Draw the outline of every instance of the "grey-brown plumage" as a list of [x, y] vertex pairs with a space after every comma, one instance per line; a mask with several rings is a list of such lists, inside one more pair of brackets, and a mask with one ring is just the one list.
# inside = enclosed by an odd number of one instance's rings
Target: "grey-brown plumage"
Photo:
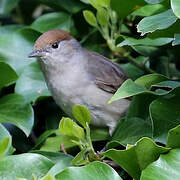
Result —
[[102, 56], [97, 53], [89, 51], [81, 47], [81, 45], [68, 33], [64, 31], [60, 30], [53, 30], [45, 33], [39, 37], [35, 44], [34, 51], [28, 57], [41, 57], [38, 61], [44, 74], [48, 87], [51, 92], [54, 99], [59, 106], [71, 117], [73, 117], [72, 113], [72, 109], [75, 104], [79, 104], [84, 105], [90, 110], [92, 117], [92, 124], [99, 126], [108, 126], [112, 132], [117, 122], [121, 117], [125, 115], [130, 102], [126, 99], [122, 99], [111, 104], [107, 104], [109, 100], [116, 91], [127, 78], [126, 74], [120, 67], [120, 66], [112, 62], [108, 59]]

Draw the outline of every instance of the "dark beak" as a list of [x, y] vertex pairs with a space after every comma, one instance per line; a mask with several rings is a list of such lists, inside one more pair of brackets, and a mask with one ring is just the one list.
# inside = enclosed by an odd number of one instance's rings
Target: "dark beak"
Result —
[[39, 50], [35, 50], [31, 52], [28, 56], [29, 58], [38, 57], [42, 57], [44, 53], [42, 53], [44, 52]]

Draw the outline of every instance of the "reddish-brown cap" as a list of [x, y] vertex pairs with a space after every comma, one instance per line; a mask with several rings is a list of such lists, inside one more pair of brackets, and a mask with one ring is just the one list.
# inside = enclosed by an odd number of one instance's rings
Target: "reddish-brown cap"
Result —
[[54, 43], [55, 42], [59, 42], [63, 40], [69, 40], [73, 38], [67, 31], [61, 30], [52, 30], [48, 31], [42, 34], [36, 41], [34, 47], [35, 50], [39, 50], [43, 48], [47, 45], [50, 45]]

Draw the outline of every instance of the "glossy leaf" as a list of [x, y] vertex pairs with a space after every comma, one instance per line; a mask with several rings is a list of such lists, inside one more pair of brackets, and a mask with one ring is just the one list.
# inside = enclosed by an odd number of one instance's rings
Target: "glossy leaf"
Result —
[[169, 79], [165, 76], [160, 74], [150, 74], [148, 75], [142, 76], [139, 78], [135, 80], [135, 83], [142, 86], [147, 87], [145, 88], [150, 89], [151, 86], [155, 84], [160, 83], [160, 82], [168, 80]]
[[25, 26], [21, 25], [16, 25], [12, 24], [14, 25], [5, 25], [0, 27], [0, 31], [1, 37], [3, 37], [7, 35], [9, 35], [23, 28]]
[[160, 13], [166, 10], [166, 8], [161, 4], [156, 4], [152, 5], [148, 4], [150, 5], [146, 5], [138, 9], [132, 13], [133, 15], [140, 16], [144, 16], [144, 17], [148, 16], [152, 16], [152, 15]]
[[117, 100], [124, 98], [130, 97], [136, 95], [146, 92], [147, 90], [146, 88], [135, 83], [130, 79], [129, 79], [125, 81], [113, 96], [108, 103], [110, 103]]
[[137, 45], [153, 46], [161, 46], [165, 45], [169, 43], [174, 39], [172, 38], [160, 38], [154, 39], [146, 38], [142, 39], [126, 38], [124, 41], [117, 45], [118, 46], [120, 47], [128, 45], [128, 46]]
[[98, 180], [102, 180], [102, 176], [103, 178], [103, 180], [110, 180], [108, 179], [115, 180], [121, 180], [121, 179], [117, 172], [109, 166], [107, 164], [100, 162], [96, 161], [98, 162], [93, 162], [85, 166], [79, 167], [70, 167], [66, 169], [54, 177], [58, 180], [64, 179], [62, 180], [77, 180], [75, 179], [81, 180], [85, 180], [83, 179], [90, 180], [94, 179]]
[[109, 158], [116, 162], [118, 164], [125, 170], [135, 179], [139, 179], [141, 174], [141, 171], [146, 168], [149, 164], [158, 159], [159, 155], [161, 154], [169, 151], [169, 149], [157, 145], [149, 138], [143, 138], [137, 142], [136, 145], [135, 145], [130, 148], [126, 150], [119, 150], [111, 149], [103, 153], [104, 156]]
[[157, 180], [161, 179], [165, 180], [174, 179], [180, 179], [180, 149], [173, 149], [175, 150], [171, 150], [168, 154], [162, 154], [157, 161], [154, 162], [147, 167], [142, 173], [141, 180]]
[[169, 130], [167, 139], [167, 143], [166, 146], [172, 148], [180, 148], [180, 140], [179, 142], [180, 136], [180, 125], [178, 125], [178, 126], [170, 130]]
[[34, 102], [40, 97], [47, 96], [51, 96], [49, 91], [48, 90], [44, 77], [36, 61], [33, 63], [32, 63], [24, 69], [17, 82], [15, 88], [15, 92], [22, 95], [26, 101], [27, 102]]
[[178, 0], [171, 0], [171, 7], [175, 15], [180, 19], [180, 1]]
[[73, 114], [75, 118], [79, 123], [83, 125], [83, 127], [87, 127], [86, 123], [90, 124], [91, 119], [91, 115], [88, 109], [89, 108], [84, 107], [86, 106], [78, 105], [74, 105], [73, 110]]
[[97, 23], [95, 15], [90, 11], [89, 10], [85, 10], [84, 12], [83, 10], [83, 14], [86, 21], [91, 25], [97, 27], [98, 26]]
[[1, 61], [4, 61], [10, 65], [16, 72], [19, 76], [21, 74], [25, 67], [34, 61], [36, 60], [30, 59], [28, 58], [28, 54], [32, 51], [34, 42], [38, 37], [39, 35], [40, 34], [35, 31], [28, 28], [25, 28], [23, 29], [11, 34], [11, 35], [0, 38], [0, 49]]
[[172, 96], [161, 97], [151, 103], [150, 107], [150, 111], [153, 124], [153, 134], [155, 139], [163, 143], [167, 142], [166, 141], [167, 135], [169, 130], [180, 124], [180, 113], [179, 109], [180, 105], [180, 102], [176, 100], [180, 97], [179, 94], [178, 96], [179, 92], [177, 95], [170, 97]]
[[165, 0], [145, 0], [146, 2], [150, 4], [155, 4], [160, 3]]
[[53, 176], [54, 176], [62, 171], [66, 168], [70, 166], [71, 166], [71, 162], [73, 158], [72, 156], [59, 152], [55, 152], [41, 151], [33, 151], [33, 153], [37, 153], [42, 155], [46, 157], [52, 161], [52, 162], [56, 164], [53, 166], [52, 167], [48, 172], [48, 174], [52, 175]]
[[36, 175], [34, 176], [38, 178], [39, 178], [43, 177], [54, 164], [54, 163], [45, 157], [41, 155], [37, 154], [29, 153], [25, 153], [27, 154], [13, 155], [4, 157], [0, 162], [0, 177], [3, 179], [14, 180], [17, 178], [26, 178], [29, 180], [31, 180], [32, 174]]
[[172, 11], [173, 10], [168, 10], [164, 12], [153, 16], [143, 18], [139, 23], [137, 26], [137, 30], [142, 34], [140, 35], [145, 35], [147, 33], [151, 33], [157, 30], [159, 30], [164, 29], [169, 27], [176, 22], [177, 18]]
[[174, 37], [174, 41], [172, 43], [173, 46], [178, 45], [180, 44], [180, 34], [175, 34]]
[[4, 62], [0, 62], [0, 88], [2, 88], [2, 87], [10, 85], [14, 83], [18, 78], [17, 74], [16, 73], [9, 65]]
[[21, 95], [14, 94], [10, 94], [6, 96], [5, 96], [0, 99], [0, 122], [6, 122], [11, 123], [15, 125], [21, 129], [27, 136], [29, 135], [33, 126], [34, 121], [34, 117], [33, 110], [31, 106], [31, 105], [26, 103]]
[[49, 13], [41, 16], [32, 23], [31, 27], [36, 30], [42, 33], [43, 33], [49, 30], [58, 29], [62, 29], [68, 31], [70, 31], [70, 27], [72, 22], [71, 17], [69, 14], [61, 12], [62, 13], [56, 12], [52, 13]]

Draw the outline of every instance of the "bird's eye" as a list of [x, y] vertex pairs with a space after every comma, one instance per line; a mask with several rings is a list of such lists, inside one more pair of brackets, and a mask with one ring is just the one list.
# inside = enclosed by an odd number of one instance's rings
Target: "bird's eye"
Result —
[[52, 48], [56, 49], [57, 47], [58, 49], [58, 42], [56, 42], [52, 44]]

